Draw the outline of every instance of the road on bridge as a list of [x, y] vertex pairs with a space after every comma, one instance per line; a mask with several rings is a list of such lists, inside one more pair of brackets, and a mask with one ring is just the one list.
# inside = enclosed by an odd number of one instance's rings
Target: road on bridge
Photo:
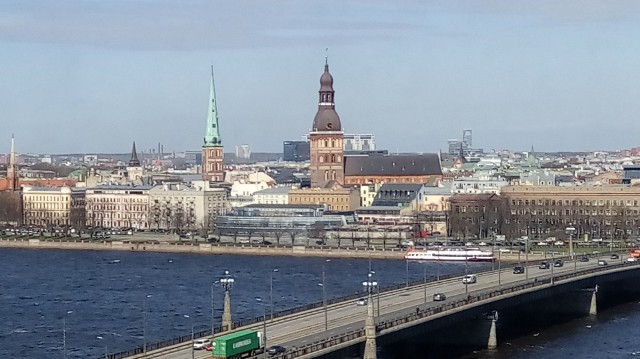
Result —
[[[379, 294], [374, 297], [374, 308], [377, 320], [391, 319], [414, 312], [417, 308], [424, 309], [434, 304], [432, 297], [434, 293], [445, 293], [448, 301], [455, 301], [472, 294], [542, 279], [551, 275], [552, 269], [539, 269], [537, 263], [527, 266], [527, 274], [514, 274], [511, 267], [484, 273], [477, 274], [477, 283], [464, 285], [459, 277], [427, 283], [426, 288], [422, 284]], [[325, 330], [325, 312], [323, 307], [267, 321], [267, 345], [281, 345], [288, 349], [301, 346], [354, 330], [363, 328], [367, 310], [366, 306], [358, 306], [355, 301], [333, 304], [327, 308], [328, 330]], [[146, 354], [146, 358], [179, 359], [192, 359], [191, 343], [185, 343], [177, 346], [159, 349]], [[588, 262], [565, 261], [564, 266], [553, 268], [553, 274], [558, 275], [599, 266], [597, 259], [593, 258]], [[195, 351], [194, 358], [211, 358], [211, 353], [206, 351]], [[246, 327], [257, 330], [263, 331], [263, 324], [259, 323]], [[616, 261], [625, 261], [624, 255]], [[132, 358], [143, 358], [141, 354]], [[442, 304], [447, 302], [436, 302]]]

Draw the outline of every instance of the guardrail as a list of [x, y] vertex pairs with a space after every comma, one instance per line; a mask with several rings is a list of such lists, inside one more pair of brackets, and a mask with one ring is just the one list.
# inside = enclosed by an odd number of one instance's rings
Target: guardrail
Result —
[[[638, 265], [638, 262], [623, 262], [605, 266], [591, 268], [546, 278], [491, 291], [475, 295], [468, 296], [467, 298], [433, 307], [431, 307], [390, 320], [379, 322], [376, 326], [376, 332], [391, 328], [431, 316], [466, 305], [489, 299], [503, 295], [540, 286], [547, 285], [553, 282], [556, 283], [561, 280], [598, 272], [620, 267]], [[297, 348], [288, 349], [287, 353], [271, 356], [274, 359], [292, 359], [364, 337], [365, 333], [364, 329], [362, 329], [341, 334]]]
[[[298, 307], [274, 312], [273, 318], [280, 318], [310, 310], [322, 308], [325, 304], [321, 301]], [[158, 349], [186, 342], [191, 341], [191, 334], [174, 338], [155, 343], [147, 344], [147, 352]], [[340, 297], [327, 300], [327, 305], [332, 305], [355, 300], [365, 295], [365, 292], [356, 292], [356, 293]], [[117, 353], [108, 355], [107, 359], [119, 359], [143, 353], [143, 347], [140, 346], [132, 349]], [[261, 323], [265, 320], [263, 316], [247, 319], [233, 323], [233, 329]], [[386, 293], [407, 288], [407, 283], [401, 283], [382, 288], [380, 289], [380, 293]], [[211, 328], [200, 331], [194, 333], [194, 338], [199, 338], [211, 335]], [[409, 287], [413, 287], [419, 285], [424, 285], [424, 280], [409, 281]], [[460, 276], [456, 274], [440, 275], [440, 281]], [[223, 332], [222, 327], [220, 326], [214, 328], [214, 335]], [[475, 272], [478, 274], [490, 272], [490, 268]], [[427, 281], [427, 285], [436, 282], [435, 278]]]

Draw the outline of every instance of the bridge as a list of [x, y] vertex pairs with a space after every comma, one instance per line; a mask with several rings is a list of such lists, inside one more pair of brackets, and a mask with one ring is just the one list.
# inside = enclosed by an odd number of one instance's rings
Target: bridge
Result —
[[[621, 257], [600, 266], [596, 257], [587, 262], [567, 259], [563, 267], [539, 268], [537, 264], [528, 266], [525, 274], [514, 274], [512, 266], [475, 274], [478, 282], [464, 285], [460, 277], [446, 278], [429, 282], [413, 283], [379, 291], [369, 284], [367, 293], [343, 298], [326, 304], [321, 303], [280, 313], [272, 318], [261, 317], [242, 323], [234, 323], [234, 329], [252, 329], [266, 332], [267, 346], [278, 344], [287, 348], [286, 353], [270, 356], [276, 359], [338, 358], [347, 355], [361, 355], [364, 347], [364, 359], [376, 358], [376, 344], [404, 347], [400, 344], [410, 338], [437, 338], [452, 345], [470, 344], [490, 349], [498, 346], [498, 328], [503, 325], [505, 333], [518, 327], [526, 317], [528, 322], [537, 323], [547, 313], [578, 316], [597, 313], [599, 302], [613, 303], [623, 301], [628, 294], [637, 295], [640, 288], [631, 280], [640, 278], [640, 262], [631, 262]], [[191, 334], [168, 342], [149, 345], [144, 353], [142, 349], [110, 355], [109, 359], [128, 358], [152, 358], [175, 359], [206, 358], [212, 355], [208, 351], [193, 351]], [[442, 301], [434, 301], [433, 293], [444, 293], [447, 298]], [[367, 305], [356, 305], [356, 298], [369, 297]], [[195, 334], [195, 338], [211, 335], [210, 331]], [[365, 283], [374, 284], [366, 276]], [[263, 358], [262, 354], [249, 358]], [[453, 326], [454, 331], [446, 331]]]

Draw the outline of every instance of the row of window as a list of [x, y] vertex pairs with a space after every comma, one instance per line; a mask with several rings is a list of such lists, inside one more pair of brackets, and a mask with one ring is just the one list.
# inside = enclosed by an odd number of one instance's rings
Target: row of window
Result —
[[567, 209], [563, 210], [551, 209], [511, 209], [511, 215], [549, 215], [553, 216], [558, 215], [590, 215], [594, 216], [598, 215], [602, 216], [604, 215], [608, 216], [627, 215], [638, 215], [640, 212], [639, 210], [630, 210], [590, 209]]
[[512, 199], [510, 203], [514, 206], [530, 205], [547, 206], [620, 206], [632, 206], [637, 207], [640, 201], [631, 199], [621, 200], [606, 200], [602, 199], [594, 200], [551, 200], [547, 199], [543, 200], [542, 199], [534, 200], [518, 200]]

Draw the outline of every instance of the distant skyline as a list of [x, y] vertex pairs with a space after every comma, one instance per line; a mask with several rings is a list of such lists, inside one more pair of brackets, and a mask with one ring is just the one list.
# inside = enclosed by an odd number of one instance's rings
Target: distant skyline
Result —
[[319, 81], [328, 47], [329, 65], [335, 80], [336, 107], [346, 133], [371, 133], [376, 135], [377, 147], [392, 152], [446, 152], [448, 139], [461, 138], [463, 129], [473, 129], [474, 148], [550, 151], [615, 150], [640, 146], [640, 73], [638, 39], [640, 35], [640, 2], [627, 0], [499, 0], [459, 1], [328, 0], [317, 2], [287, 0], [237, 1], [187, 0], [4, 0], [0, 13], [0, 153], [9, 152], [11, 133], [15, 133], [17, 153], [127, 153], [135, 139], [139, 150], [147, 151], [162, 142], [166, 152], [199, 149], [203, 142], [207, 112], [211, 63], [215, 68], [216, 90], [222, 140], [227, 152], [233, 152], [236, 145], [249, 144], [254, 152], [281, 152], [284, 140], [297, 140], [308, 132], [317, 108]]

